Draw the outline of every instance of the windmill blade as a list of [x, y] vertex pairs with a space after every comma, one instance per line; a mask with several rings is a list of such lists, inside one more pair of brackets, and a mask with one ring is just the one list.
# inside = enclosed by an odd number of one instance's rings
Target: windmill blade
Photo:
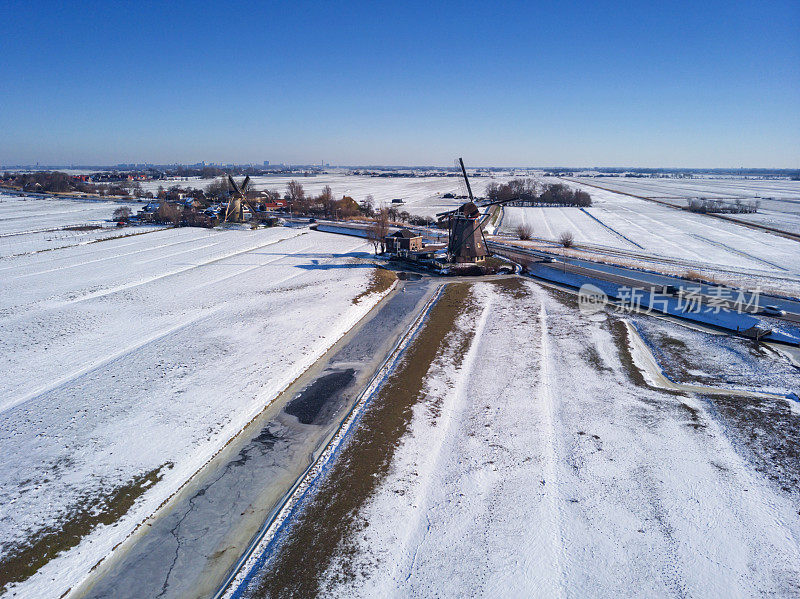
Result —
[[242, 185], [241, 188], [241, 192], [244, 193], [248, 190], [248, 188], [250, 181], [250, 177], [248, 174], [244, 180]]
[[463, 159], [459, 156], [458, 161], [467, 189], [469, 198], [471, 202], [474, 202], [474, 199], [470, 183], [469, 182]]
[[233, 195], [229, 199], [226, 206], [225, 215], [222, 223], [226, 223], [230, 217], [235, 211], [236, 207], [236, 202], [237, 196]]
[[242, 203], [250, 209], [252, 219], [255, 220], [259, 217], [260, 213], [257, 209], [257, 204], [245, 198]]
[[241, 190], [235, 181], [232, 176], [228, 175], [228, 180], [230, 185], [233, 189], [235, 194], [242, 196], [243, 194]]

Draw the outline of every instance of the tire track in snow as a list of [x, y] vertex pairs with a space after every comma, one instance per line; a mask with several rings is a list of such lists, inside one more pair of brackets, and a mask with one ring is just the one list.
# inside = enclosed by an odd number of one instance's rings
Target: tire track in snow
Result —
[[[195, 291], [205, 287], [223, 282], [234, 277], [240, 276], [245, 273], [274, 263], [300, 253], [314, 246], [313, 245], [307, 245], [295, 251], [286, 253], [277, 257], [265, 261], [258, 264], [252, 265], [242, 270], [209, 280], [204, 281], [198, 285], [185, 288], [183, 292], [190, 291]], [[278, 281], [277, 284], [279, 284], [283, 281]]]
[[788, 272], [788, 269], [743, 251], [739, 250], [720, 242], [706, 238], [698, 234], [691, 233], [691, 236], [732, 253], [756, 262], [765, 264], [783, 271]]
[[97, 219], [92, 220], [46, 228], [17, 231], [12, 232], [0, 233], [0, 238], [5, 238], [17, 236], [64, 231], [68, 231], [71, 227], [78, 227], [88, 225], [99, 225], [107, 221]]
[[[32, 200], [19, 200], [10, 208], [16, 211], [19, 216], [6, 216], [0, 219], [0, 222], [23, 219], [28, 219], [33, 215], [42, 215], [37, 200], [33, 200], [33, 207], [26, 204]], [[88, 212], [99, 212], [98, 205], [81, 205], [70, 209], [50, 210], [44, 215], [48, 217], [56, 215], [69, 214], [76, 214]], [[102, 202], [109, 208], [113, 208], [116, 202]], [[53, 198], [58, 200], [61, 198]]]
[[[83, 235], [79, 232], [71, 236], [57, 238], [55, 241], [60, 242], [68, 242], [64, 245], [54, 245], [50, 247], [34, 247], [22, 252], [8, 253], [0, 255], [0, 262], [4, 260], [9, 260], [48, 253], [71, 248], [89, 246], [98, 242], [109, 241], [131, 237], [137, 237], [160, 230], [161, 229], [153, 229], [137, 233], [129, 234], [110, 229], [105, 229], [109, 234], [94, 237], [88, 234], [90, 231]], [[44, 264], [50, 264], [66, 258], [62, 256], [48, 260], [44, 259], [38, 260]], [[0, 268], [2, 270], [27, 266], [27, 264], [17, 264], [8, 267]], [[53, 239], [44, 239], [44, 243], [50, 243], [54, 241]]]
[[[161, 255], [147, 259], [134, 261], [133, 264], [142, 265], [179, 256], [187, 253], [201, 250], [217, 246], [222, 244], [224, 240], [220, 240], [198, 246], [193, 246], [187, 249], [165, 255]], [[209, 239], [207, 238], [199, 238], [198, 241], [202, 239]]]
[[290, 237], [272, 241], [241, 250], [237, 250], [218, 257], [169, 272], [157, 275], [135, 282], [123, 284], [100, 291], [90, 293], [74, 299], [63, 302], [57, 306], [74, 304], [100, 297], [104, 297], [167, 278], [181, 274], [238, 256], [281, 243]]
[[[742, 226], [733, 225], [733, 227], [725, 231], [726, 235], [733, 239], [744, 242], [746, 246], [751, 247], [760, 245], [765, 246], [775, 252], [783, 253], [786, 249], [780, 247], [779, 241], [783, 239], [777, 236], [768, 234]], [[787, 271], [787, 269], [764, 259], [735, 248], [725, 243], [703, 237], [698, 234], [691, 235], [735, 254]], [[715, 235], [720, 232], [720, 227], [703, 222], [706, 219], [697, 219], [696, 224], [708, 230]]]
[[580, 242], [590, 241], [591, 237], [587, 236], [584, 230], [580, 225], [580, 224], [573, 216], [566, 212], [565, 213], [565, 208], [560, 207], [556, 208], [563, 221], [564, 220], [570, 224], [568, 226], [572, 227], [576, 230], [578, 239], [576, 240]]
[[555, 234], [546, 213], [543, 208], [539, 207], [538, 209], [540, 212], [541, 216], [549, 235], [551, 239], [555, 240]]
[[[66, 224], [62, 224], [34, 229], [13, 230], [0, 233], [0, 238], [4, 237], [44, 232], [51, 232], [61, 230], [68, 227], [105, 222], [110, 220], [102, 217], [96, 207], [90, 207], [85, 209], [48, 212], [45, 216], [49, 218], [58, 215], [70, 214], [80, 218], [84, 214], [90, 214], [95, 218], [84, 219], [80, 221]], [[7, 216], [0, 219], [0, 223], [5, 223], [13, 221], [28, 221], [43, 214], [35, 209], [30, 211], [19, 211], [24, 212], [16, 216]]]
[[[429, 473], [446, 473], [448, 469], [438, 466], [442, 461], [447, 459], [443, 454], [446, 441], [451, 437], [450, 433], [455, 415], [464, 411], [468, 403], [466, 392], [467, 383], [473, 370], [481, 340], [491, 311], [494, 298], [492, 294], [486, 303], [478, 319], [470, 346], [458, 370], [459, 374], [452, 391], [448, 395], [450, 401], [442, 405], [440, 416], [437, 421], [436, 432], [437, 438], [435, 446], [430, 448], [435, 457], [429, 469]], [[401, 588], [409, 582], [413, 576], [418, 555], [427, 538], [431, 524], [427, 517], [430, 501], [430, 490], [437, 481], [431, 481], [417, 499], [419, 508], [416, 512], [416, 517], [414, 523], [409, 523], [403, 544], [402, 552], [405, 557], [404, 561], [397, 563], [393, 579], [402, 581]], [[401, 568], [406, 570], [405, 575], [400, 575]], [[423, 517], [426, 522], [423, 526]]]
[[[778, 266], [741, 251], [735, 249], [725, 244], [713, 241], [693, 233], [689, 233], [690, 236], [694, 237], [740, 257], [744, 257], [755, 261], [765, 263], [776, 268]], [[712, 226], [707, 223], [702, 222], [698, 219], [694, 219], [693, 223], [706, 228], [712, 229], [716, 233], [719, 229]], [[665, 224], [641, 212], [642, 217], [649, 220], [658, 225], [664, 226]], [[740, 239], [750, 241], [751, 238], [743, 235], [738, 231], [731, 234]], [[691, 251], [700, 258], [704, 257], [696, 252]], [[674, 229], [679, 229], [673, 224], [668, 224]], [[623, 207], [623, 209], [634, 212], [628, 208]]]
[[633, 241], [604, 222], [599, 218], [592, 214], [585, 208], [581, 207], [580, 210], [585, 214], [600, 224], [606, 229], [619, 238], [628, 243], [640, 249], [644, 250], [645, 248]]
[[240, 276], [244, 274], [285, 259], [296, 255], [315, 247], [315, 244], [308, 244], [295, 251], [289, 252], [277, 257], [255, 265], [251, 265], [246, 267], [241, 270], [209, 281], [205, 281], [195, 286], [188, 288], [194, 291], [223, 282], [229, 279]]
[[540, 307], [538, 318], [540, 330], [540, 352], [539, 383], [536, 392], [536, 400], [542, 419], [542, 429], [547, 435], [542, 439], [544, 480], [542, 481], [544, 498], [550, 521], [539, 524], [550, 528], [550, 547], [543, 547], [544, 570], [551, 575], [545, 578], [540, 571], [538, 576], [548, 587], [542, 589], [544, 597], [565, 597], [563, 571], [564, 551], [558, 493], [557, 458], [557, 439], [555, 427], [555, 410], [551, 376], [552, 362], [550, 356], [550, 342], [544, 292], [541, 287], [536, 286]]

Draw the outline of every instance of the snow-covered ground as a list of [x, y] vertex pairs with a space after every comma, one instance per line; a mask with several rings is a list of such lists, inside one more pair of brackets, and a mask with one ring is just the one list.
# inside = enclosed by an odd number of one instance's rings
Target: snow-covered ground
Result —
[[118, 229], [111, 220], [114, 210], [122, 204], [110, 201], [87, 201], [22, 197], [0, 193], [0, 257], [4, 257], [82, 244], [97, 240], [130, 234], [130, 229]]
[[640, 249], [601, 224], [579, 208], [571, 207], [505, 207], [500, 232], [510, 235], [515, 235], [518, 225], [527, 225], [531, 227], [534, 237], [550, 240], [558, 240], [560, 235], [564, 232], [572, 232], [575, 242], [583, 244], [588, 243], [623, 249], [633, 250]]
[[562, 231], [572, 231], [576, 242], [594, 244], [631, 251], [644, 251], [651, 254], [703, 263], [794, 275], [800, 274], [800, 244], [792, 240], [702, 215], [679, 211], [658, 204], [609, 191], [578, 185], [592, 195], [592, 207], [582, 210], [578, 208], [505, 208], [501, 231], [513, 235], [518, 224], [527, 223], [531, 225], [535, 236], [547, 239], [557, 239]]
[[686, 206], [689, 198], [703, 197], [730, 201], [741, 200], [748, 202], [758, 201], [760, 206], [758, 213], [734, 215], [738, 219], [771, 226], [794, 233], [800, 233], [800, 181], [761, 179], [752, 179], [705, 177], [689, 179], [659, 179], [641, 178], [606, 177], [578, 179], [590, 184], [643, 197], [658, 199], [679, 206]]
[[[88, 521], [120, 499], [115, 493], [126, 485], [151, 485], [118, 523], [96, 524], [77, 547], [57, 557], [20, 586], [15, 597], [58, 597], [198, 469], [221, 446], [379, 301], [376, 293], [352, 302], [368, 285], [373, 271], [364, 241], [300, 229], [212, 230], [186, 228], [156, 231], [137, 236], [0, 259], [0, 427], [0, 562], [4, 562], [28, 544], [75, 521]], [[157, 472], [161, 480], [154, 484], [136, 478]], [[49, 224], [73, 222], [73, 211]]]
[[355, 516], [363, 525], [340, 549], [322, 582], [325, 596], [396, 597], [506, 596], [511, 597], [720, 597], [793, 596], [800, 586], [800, 518], [796, 496], [755, 468], [739, 441], [750, 438], [750, 430], [725, 427], [709, 400], [695, 395], [665, 392], [648, 386], [631, 359], [623, 326], [610, 315], [580, 316], [571, 300], [528, 282], [523, 291], [510, 293], [487, 283], [476, 285], [474, 309], [460, 320], [461, 328], [475, 332], [466, 353], [447, 351], [432, 364], [424, 397], [415, 408], [411, 427], [394, 455], [391, 471]]
[[[692, 197], [701, 197], [731, 199], [793, 200], [800, 203], [800, 182], [787, 179], [723, 178], [719, 177], [698, 177], [689, 179], [671, 178], [647, 178], [604, 177], [600, 178], [584, 178], [583, 180], [592, 184], [642, 196], [663, 199], [678, 199]], [[800, 213], [800, 205], [791, 211]]]

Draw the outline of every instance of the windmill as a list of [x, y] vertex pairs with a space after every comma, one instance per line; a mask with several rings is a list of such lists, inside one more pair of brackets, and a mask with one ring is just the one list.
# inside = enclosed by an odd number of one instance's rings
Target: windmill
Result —
[[[460, 167], [470, 201], [463, 204], [457, 209], [436, 214], [440, 220], [448, 219], [448, 257], [451, 262], [478, 262], [491, 255], [483, 233], [483, 223], [486, 215], [481, 213], [475, 202], [462, 157], [456, 161]], [[510, 198], [481, 204], [481, 208], [504, 204], [509, 202], [516, 201], [517, 198]]]
[[250, 177], [246, 176], [241, 186], [238, 185], [232, 176], [228, 175], [229, 188], [230, 193], [224, 216], [223, 222], [244, 222], [244, 207], [247, 206], [254, 217], [256, 213], [255, 205], [246, 197], [250, 182]]
[[448, 257], [451, 262], [463, 263], [483, 261], [489, 254], [488, 248], [483, 234], [481, 213], [475, 203], [471, 188], [462, 158], [458, 159], [466, 185], [470, 201], [465, 203], [455, 210], [439, 213], [435, 215], [441, 219], [447, 218], [448, 228]]

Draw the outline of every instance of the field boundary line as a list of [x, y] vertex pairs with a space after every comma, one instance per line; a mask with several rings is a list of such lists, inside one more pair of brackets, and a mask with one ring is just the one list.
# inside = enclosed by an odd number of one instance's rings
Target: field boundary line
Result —
[[580, 210], [607, 229], [624, 240], [641, 249], [646, 251], [646, 248], [635, 242], [623, 234], [617, 231], [613, 228], [605, 223], [597, 217], [588, 212], [585, 208], [581, 207]]

